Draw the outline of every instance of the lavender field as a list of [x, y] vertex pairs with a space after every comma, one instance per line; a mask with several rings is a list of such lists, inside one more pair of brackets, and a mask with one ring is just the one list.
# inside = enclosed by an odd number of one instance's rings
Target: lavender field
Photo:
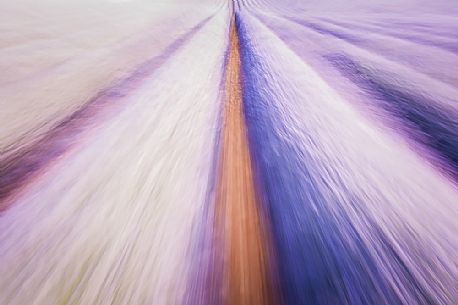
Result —
[[458, 4], [453, 0], [309, 0], [297, 1], [277, 0], [80, 0], [0, 0], [0, 305], [128, 304], [134, 305], [458, 305]]

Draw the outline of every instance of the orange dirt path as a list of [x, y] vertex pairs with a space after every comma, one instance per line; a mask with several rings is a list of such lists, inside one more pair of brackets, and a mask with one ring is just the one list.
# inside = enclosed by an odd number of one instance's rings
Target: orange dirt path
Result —
[[242, 99], [240, 79], [240, 62], [239, 43], [233, 19], [230, 31], [230, 47], [226, 69], [225, 90], [224, 123], [222, 134], [222, 142], [218, 167], [219, 173], [217, 182], [216, 201], [216, 232], [221, 237], [220, 241], [224, 250], [223, 299], [225, 304], [251, 305], [272, 304], [272, 287], [269, 274], [267, 244], [267, 236], [262, 227], [262, 216], [257, 204], [244, 118], [242, 110]]

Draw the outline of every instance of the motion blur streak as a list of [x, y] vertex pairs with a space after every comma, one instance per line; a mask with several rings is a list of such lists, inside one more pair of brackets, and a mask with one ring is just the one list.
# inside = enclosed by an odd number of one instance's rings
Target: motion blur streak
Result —
[[[270, 211], [275, 245], [278, 252], [280, 280], [285, 304], [454, 304], [457, 299], [456, 280], [458, 275], [456, 267], [456, 189], [404, 148], [397, 145], [356, 112], [305, 63], [300, 60], [284, 43], [254, 17], [242, 11], [237, 19], [240, 34], [244, 103], [253, 156], [259, 176], [265, 189], [265, 203]], [[426, 221], [431, 218], [440, 219], [440, 223]]]
[[202, 209], [211, 168], [208, 146], [216, 129], [219, 89], [225, 49], [227, 13], [220, 11], [151, 75], [142, 80], [142, 84], [127, 94], [123, 111], [93, 131], [92, 135], [29, 186], [2, 216], [0, 223], [0, 304], [181, 304], [186, 290], [186, 275], [189, 271], [193, 221]]
[[220, 174], [217, 185], [215, 222], [217, 226], [216, 231], [225, 241], [220, 248], [224, 249], [223, 259], [226, 264], [223, 268], [223, 304], [231, 304], [250, 305], [269, 304], [272, 299], [272, 293], [267, 260], [268, 256], [265, 231], [262, 227], [261, 210], [257, 210], [257, 204], [246, 135], [244, 118], [242, 112], [240, 84], [240, 63], [239, 44], [234, 22], [231, 24], [228, 60], [226, 71], [226, 102], [224, 112], [224, 122], [219, 170]]
[[458, 305], [458, 6], [451, 0], [189, 0], [94, 0], [68, 1], [0, 0], [0, 243], [0, 305], [138, 305]]
[[163, 55], [155, 57], [144, 62], [127, 77], [115, 83], [115, 84], [99, 93], [79, 109], [64, 120], [46, 134], [42, 139], [6, 158], [0, 165], [0, 212], [8, 207], [7, 199], [15, 190], [27, 182], [28, 178], [41, 170], [48, 164], [63, 154], [75, 144], [75, 138], [81, 137], [86, 128], [94, 128], [93, 124], [90, 125], [88, 121], [99, 121], [103, 119], [103, 114], [105, 114], [120, 102], [129, 92], [140, 86], [142, 79], [150, 74], [166, 61], [174, 52], [178, 48], [196, 33], [208, 20], [207, 18], [192, 29], [167, 47]]

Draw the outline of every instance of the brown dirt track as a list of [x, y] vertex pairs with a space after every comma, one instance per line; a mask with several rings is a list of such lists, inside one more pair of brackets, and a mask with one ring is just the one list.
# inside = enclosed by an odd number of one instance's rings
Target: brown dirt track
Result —
[[224, 122], [218, 167], [219, 173], [217, 182], [216, 205], [216, 232], [221, 238], [224, 259], [223, 286], [223, 303], [228, 304], [249, 305], [272, 304], [272, 288], [268, 256], [267, 236], [262, 226], [262, 215], [258, 207], [254, 184], [244, 118], [242, 110], [242, 99], [240, 79], [240, 63], [239, 42], [234, 21], [232, 21], [230, 32], [230, 47], [226, 69], [225, 90]]

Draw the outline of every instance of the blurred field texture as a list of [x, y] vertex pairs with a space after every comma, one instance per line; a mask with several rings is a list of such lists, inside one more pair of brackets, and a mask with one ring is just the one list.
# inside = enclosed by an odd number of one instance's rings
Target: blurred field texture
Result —
[[0, 1], [0, 305], [355, 305], [458, 305], [458, 3], [452, 0], [303, 0], [190, 0], [159, 1], [137, 0], [26, 0]]

